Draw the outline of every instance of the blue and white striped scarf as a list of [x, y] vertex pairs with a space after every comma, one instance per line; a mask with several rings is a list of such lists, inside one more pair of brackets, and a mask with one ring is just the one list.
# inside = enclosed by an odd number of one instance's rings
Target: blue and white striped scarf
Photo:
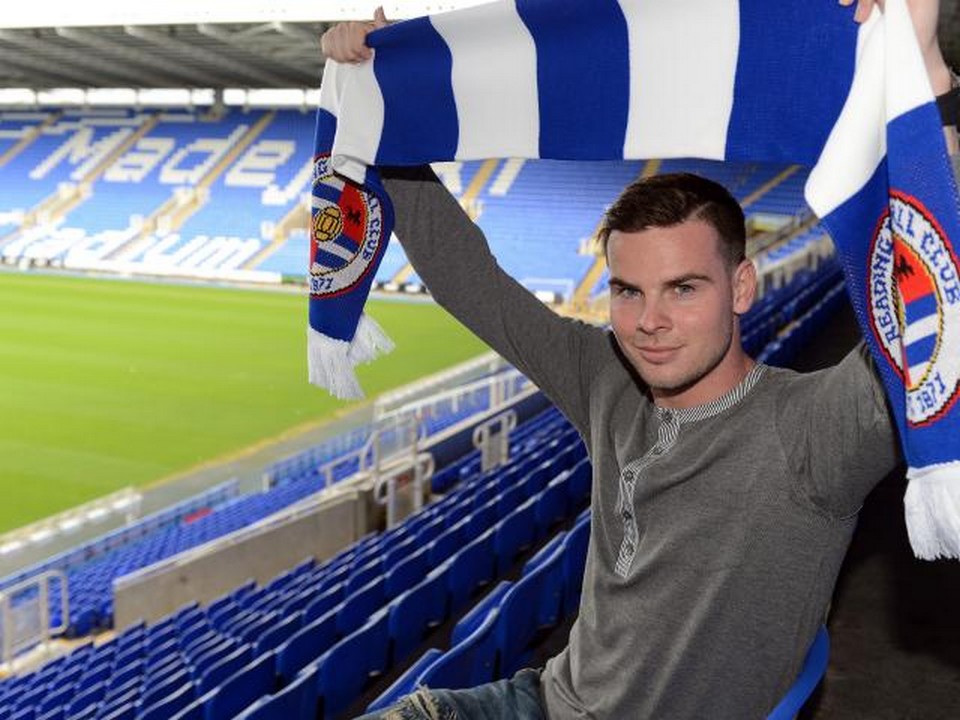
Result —
[[509, 0], [399, 23], [370, 34], [374, 61], [350, 66], [327, 62], [321, 91], [311, 237], [309, 360], [310, 380], [345, 398], [361, 396], [352, 368], [390, 347], [389, 339], [361, 312], [392, 226], [392, 209], [374, 166], [504, 157], [604, 160], [683, 157], [804, 164], [812, 168], [805, 191], [806, 201], [829, 229], [842, 257], [851, 298], [888, 393], [910, 470], [906, 506], [911, 541], [919, 557], [960, 557], [960, 275], [953, 239], [960, 238], [960, 207], [934, 101], [904, 0], [890, 0], [860, 26], [833, 0], [686, 0]]

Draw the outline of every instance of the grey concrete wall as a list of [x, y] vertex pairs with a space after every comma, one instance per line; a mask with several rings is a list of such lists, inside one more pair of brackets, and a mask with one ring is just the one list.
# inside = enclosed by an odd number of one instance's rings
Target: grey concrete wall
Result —
[[167, 566], [161, 565], [116, 585], [114, 595], [114, 628], [121, 630], [141, 620], [155, 621], [194, 601], [206, 604], [231, 591], [249, 579], [264, 583], [310, 556], [322, 562], [369, 532], [371, 501], [369, 492], [357, 491], [335, 497], [300, 516], [270, 525], [255, 533], [244, 536], [211, 552], [199, 553]]

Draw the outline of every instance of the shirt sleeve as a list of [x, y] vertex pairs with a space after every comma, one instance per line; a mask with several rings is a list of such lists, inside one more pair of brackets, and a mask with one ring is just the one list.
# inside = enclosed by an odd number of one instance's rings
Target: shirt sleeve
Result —
[[591, 381], [605, 364], [616, 360], [608, 334], [600, 328], [557, 315], [500, 268], [490, 251], [483, 234], [428, 167], [418, 168], [383, 168], [384, 185], [394, 205], [396, 217], [396, 232], [412, 264], [438, 303], [539, 386], [585, 437], [589, 437], [589, 393]]
[[862, 340], [837, 366], [803, 376], [789, 387], [781, 401], [778, 417], [778, 430], [791, 467], [800, 479], [799, 491], [805, 499], [833, 517], [842, 518], [855, 514], [873, 487], [896, 467], [900, 459], [899, 444], [884, 389], [866, 344]]

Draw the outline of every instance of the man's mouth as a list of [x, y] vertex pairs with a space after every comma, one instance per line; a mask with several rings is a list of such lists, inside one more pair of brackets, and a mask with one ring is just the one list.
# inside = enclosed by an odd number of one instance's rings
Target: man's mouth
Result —
[[652, 362], [664, 362], [670, 359], [679, 351], [680, 347], [644, 346], [638, 346], [636, 351], [646, 360]]

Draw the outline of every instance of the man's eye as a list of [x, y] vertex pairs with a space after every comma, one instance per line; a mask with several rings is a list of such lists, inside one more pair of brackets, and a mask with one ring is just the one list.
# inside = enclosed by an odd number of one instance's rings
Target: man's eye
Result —
[[618, 297], [627, 298], [633, 298], [638, 296], [638, 291], [634, 288], [627, 287], [617, 285], [619, 286], [613, 286], [614, 295]]
[[680, 284], [675, 287], [676, 293], [681, 296], [688, 295], [694, 292], [695, 289], [694, 286], [687, 284]]

